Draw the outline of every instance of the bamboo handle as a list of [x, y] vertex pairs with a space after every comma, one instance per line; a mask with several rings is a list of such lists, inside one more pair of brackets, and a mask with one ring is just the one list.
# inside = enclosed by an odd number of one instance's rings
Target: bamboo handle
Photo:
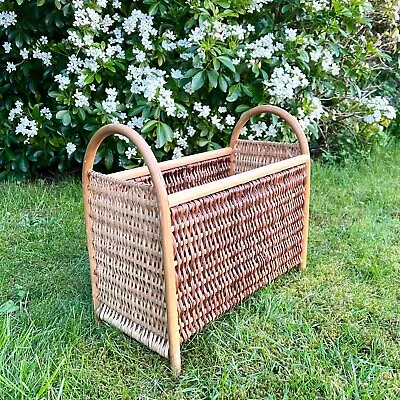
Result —
[[97, 131], [90, 141], [87, 147], [83, 163], [83, 177], [85, 177], [89, 171], [93, 169], [94, 159], [98, 149], [103, 140], [109, 136], [115, 134], [120, 134], [128, 138], [138, 149], [147, 165], [155, 186], [163, 186], [165, 190], [165, 183], [156, 159], [150, 147], [139, 133], [125, 125], [119, 124], [108, 124]]
[[261, 105], [253, 108], [243, 113], [233, 129], [232, 135], [230, 143], [230, 147], [233, 149], [236, 145], [238, 141], [241, 129], [243, 128], [250, 118], [256, 115], [263, 113], [268, 113], [276, 115], [284, 119], [289, 125], [293, 130], [297, 137], [300, 146], [301, 154], [309, 155], [309, 149], [308, 142], [303, 130], [299, 124], [296, 118], [286, 111], [279, 107], [270, 105]]
[[163, 259], [165, 283], [165, 293], [167, 312], [167, 324], [169, 348], [169, 353], [171, 366], [175, 374], [179, 375], [181, 370], [180, 341], [178, 321], [177, 294], [175, 278], [172, 232], [169, 202], [165, 182], [156, 159], [150, 147], [140, 134], [127, 126], [120, 124], [110, 124], [101, 128], [94, 134], [87, 147], [83, 163], [82, 180], [88, 245], [91, 274], [92, 293], [95, 312], [99, 307], [96, 269], [96, 265], [94, 255], [92, 223], [90, 216], [89, 193], [88, 187], [89, 183], [89, 172], [92, 170], [95, 156], [100, 145], [105, 138], [115, 133], [120, 134], [128, 138], [138, 149], [146, 163], [152, 179], [159, 205], [161, 217], [161, 238], [163, 254]]

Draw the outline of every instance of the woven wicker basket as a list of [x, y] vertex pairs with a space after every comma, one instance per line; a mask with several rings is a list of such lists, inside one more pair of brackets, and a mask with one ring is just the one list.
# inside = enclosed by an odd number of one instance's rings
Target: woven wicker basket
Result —
[[[230, 147], [164, 162], [158, 164], [150, 148], [139, 134], [126, 126], [116, 124], [104, 126], [91, 139], [85, 155], [83, 171], [83, 188], [94, 307], [96, 316], [121, 330], [163, 356], [169, 357], [173, 371], [178, 375], [181, 369], [180, 346], [208, 323], [235, 306], [258, 289], [295, 266], [305, 267], [307, 247], [310, 170], [310, 160], [307, 140], [296, 119], [285, 111], [275, 106], [258, 106], [244, 113], [234, 128]], [[93, 163], [98, 147], [105, 138], [114, 133], [123, 134], [135, 144], [148, 166], [106, 175], [93, 171]], [[297, 136], [299, 144], [286, 144], [238, 140], [240, 130], [251, 117], [261, 113], [273, 113], [285, 119]]]

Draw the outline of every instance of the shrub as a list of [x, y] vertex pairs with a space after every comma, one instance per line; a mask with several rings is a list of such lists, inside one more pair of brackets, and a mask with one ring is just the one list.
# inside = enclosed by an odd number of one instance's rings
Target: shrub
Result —
[[[189, 0], [146, 0], [142, 2], [115, 0], [2, 0], [0, 4], [0, 35], [4, 43], [0, 51], [0, 64], [4, 72], [0, 78], [0, 155], [1, 177], [18, 178], [37, 175], [49, 169], [63, 171], [82, 161], [85, 147], [93, 132], [103, 124], [117, 122], [126, 123], [142, 133], [161, 159], [217, 148], [226, 143], [238, 114], [257, 104], [270, 103], [284, 107], [297, 116], [313, 147], [335, 151], [352, 148], [376, 135], [395, 117], [395, 110], [375, 85], [382, 71], [386, 71], [393, 51], [382, 34], [378, 39], [371, 30], [375, 13], [367, 0], [238, 0]], [[121, 136], [108, 141], [96, 158], [108, 169], [118, 166], [131, 167], [140, 163], [140, 156]], [[274, 118], [254, 118], [243, 133], [243, 137], [293, 140], [291, 134], [282, 123]], [[397, 13], [394, 3], [387, 7], [395, 20]]]

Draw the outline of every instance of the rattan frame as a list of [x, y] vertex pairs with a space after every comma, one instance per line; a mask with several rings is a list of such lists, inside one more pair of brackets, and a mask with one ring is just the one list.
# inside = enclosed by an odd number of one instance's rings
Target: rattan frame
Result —
[[[138, 149], [145, 161], [146, 167], [124, 171], [108, 175], [111, 179], [123, 181], [143, 176], [150, 174], [154, 188], [160, 214], [160, 232], [162, 248], [162, 262], [164, 270], [166, 308], [167, 312], [167, 326], [170, 364], [174, 373], [179, 375], [181, 371], [180, 340], [178, 319], [177, 286], [175, 273], [173, 241], [171, 219], [171, 208], [205, 196], [223, 191], [287, 169], [305, 164], [304, 199], [303, 210], [304, 220], [302, 236], [301, 259], [300, 267], [304, 270], [306, 263], [309, 210], [310, 184], [310, 157], [307, 139], [297, 120], [281, 108], [268, 105], [263, 105], [254, 108], [242, 114], [233, 131], [230, 144], [228, 148], [190, 156], [175, 160], [158, 163], [151, 149], [142, 137], [135, 130], [120, 124], [113, 124], [107, 125], [97, 131], [89, 143], [84, 158], [82, 175], [85, 217], [91, 276], [91, 282], [94, 310], [99, 309], [98, 288], [94, 243], [93, 222], [91, 214], [89, 182], [97, 150], [104, 139], [113, 134], [119, 134], [128, 138]], [[300, 150], [300, 155], [258, 168], [235, 174], [236, 148], [241, 130], [251, 117], [262, 113], [272, 113], [284, 119], [293, 130], [297, 137]], [[230, 176], [226, 178], [196, 186], [174, 193], [168, 194], [163, 174], [164, 171], [206, 160], [210, 160], [226, 156], [230, 156]]]

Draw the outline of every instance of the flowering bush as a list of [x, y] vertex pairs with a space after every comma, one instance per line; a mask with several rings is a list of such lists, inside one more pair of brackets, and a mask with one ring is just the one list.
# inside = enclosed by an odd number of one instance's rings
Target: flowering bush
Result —
[[[0, 51], [0, 63], [4, 72], [0, 78], [0, 176], [12, 178], [35, 175], [50, 168], [62, 171], [82, 161], [84, 150], [93, 132], [103, 124], [122, 122], [140, 131], [161, 159], [217, 148], [226, 143], [238, 114], [257, 104], [266, 103], [280, 105], [296, 115], [314, 147], [342, 146], [350, 142], [366, 140], [381, 130], [395, 117], [395, 110], [375, 85], [381, 71], [386, 71], [394, 46], [387, 46], [384, 35], [376, 36], [370, 29], [376, 14], [368, 0], [188, 0], [146, 0], [139, 2], [116, 0], [0, 0], [0, 34], [3, 44]], [[141, 161], [134, 148], [121, 137], [115, 137], [102, 147], [97, 157], [108, 169], [118, 165], [132, 167]], [[268, 117], [253, 120], [241, 134], [249, 139], [292, 140], [292, 134], [280, 120]], [[386, 13], [397, 24], [398, 10], [393, 2]]]

